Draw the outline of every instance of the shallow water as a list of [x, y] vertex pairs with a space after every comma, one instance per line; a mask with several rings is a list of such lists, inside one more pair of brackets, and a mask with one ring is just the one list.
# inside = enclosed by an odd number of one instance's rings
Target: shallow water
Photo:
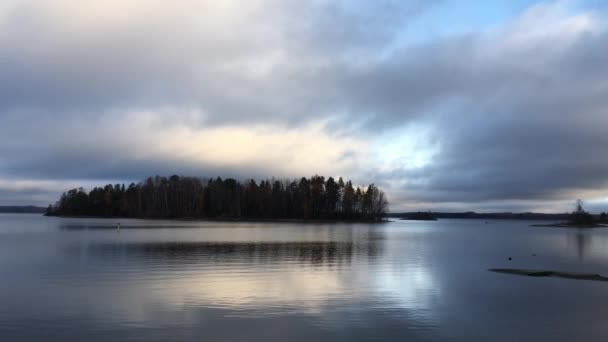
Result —
[[454, 340], [459, 341], [570, 340], [605, 341], [608, 337], [607, 314], [608, 283], [579, 280], [528, 277], [488, 272], [488, 268], [525, 268], [598, 273], [608, 275], [608, 229], [576, 230], [565, 228], [530, 227], [528, 221], [443, 220], [432, 222], [399, 221], [381, 225], [345, 224], [240, 223], [120, 220], [122, 229], [115, 230], [117, 220], [48, 218], [36, 215], [0, 214], [0, 341], [53, 340], [78, 341], [113, 340], [199, 340], [222, 341], [311, 340], [353, 341]]

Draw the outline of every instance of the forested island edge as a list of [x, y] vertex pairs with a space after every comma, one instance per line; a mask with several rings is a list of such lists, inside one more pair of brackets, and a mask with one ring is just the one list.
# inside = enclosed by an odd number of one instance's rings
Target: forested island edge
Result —
[[155, 176], [146, 178], [143, 182], [128, 184], [110, 184], [87, 191], [83, 188], [72, 189], [62, 194], [59, 200], [47, 208], [46, 215], [51, 216], [105, 217], [186, 219], [244, 220], [261, 221], [259, 220], [351, 221], [381, 222], [388, 208], [388, 202], [383, 191], [372, 183], [365, 188], [354, 187], [350, 180], [344, 181], [341, 177], [337, 179], [315, 175], [309, 178], [303, 177], [298, 180], [263, 180], [258, 183], [254, 180], [242, 182], [232, 178], [205, 179], [196, 177], [174, 175], [170, 177]]

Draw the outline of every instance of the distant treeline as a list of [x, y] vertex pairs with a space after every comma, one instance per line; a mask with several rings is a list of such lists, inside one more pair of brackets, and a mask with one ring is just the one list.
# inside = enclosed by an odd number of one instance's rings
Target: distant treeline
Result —
[[45, 208], [43, 207], [29, 206], [0, 206], [0, 213], [43, 213], [45, 212]]
[[528, 212], [522, 213], [513, 213], [509, 212], [491, 213], [461, 212], [455, 212], [451, 213], [447, 212], [407, 212], [403, 213], [392, 213], [387, 216], [408, 219], [418, 219], [422, 213], [427, 217], [431, 217], [436, 219], [445, 218], [472, 219], [510, 219], [533, 220], [568, 220], [572, 215], [568, 213], [558, 214], [552, 214]]
[[224, 179], [220, 178], [206, 180], [199, 178], [174, 175], [170, 177], [150, 177], [138, 184], [132, 183], [127, 186], [120, 184], [97, 187], [88, 192], [81, 188], [73, 189], [63, 194], [57, 203], [48, 207], [47, 214], [53, 216], [137, 217], [156, 218], [202, 218], [247, 219], [298, 219], [359, 220], [374, 221], [381, 220], [387, 209], [388, 203], [383, 192], [373, 184], [364, 189], [358, 187], [354, 188], [351, 181], [336, 180], [331, 177], [326, 179], [322, 176], [304, 177], [298, 180], [263, 180], [259, 184], [253, 180], [241, 182], [231, 178]]

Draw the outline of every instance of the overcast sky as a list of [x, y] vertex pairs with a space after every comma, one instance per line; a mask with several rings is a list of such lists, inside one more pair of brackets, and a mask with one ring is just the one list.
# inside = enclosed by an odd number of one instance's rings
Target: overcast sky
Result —
[[71, 187], [143, 180], [144, 176], [178, 174], [211, 177], [257, 178], [310, 176], [314, 174], [342, 176], [362, 185], [373, 181], [387, 192], [392, 211], [408, 210], [547, 211], [571, 210], [576, 197], [585, 199], [592, 210], [608, 210], [608, 5], [603, 1], [562, 1], [360, 0], [250, 0], [246, 1], [184, 0], [3, 0], [0, 4], [0, 205], [19, 204], [47, 205]]

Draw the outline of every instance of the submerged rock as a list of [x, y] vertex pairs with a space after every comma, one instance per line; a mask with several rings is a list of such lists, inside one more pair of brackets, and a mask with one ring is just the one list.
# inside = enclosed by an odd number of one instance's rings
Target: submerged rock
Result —
[[499, 268], [493, 268], [488, 270], [490, 271], [500, 273], [511, 274], [516, 275], [538, 277], [557, 277], [571, 279], [587, 280], [602, 281], [608, 281], [608, 277], [605, 277], [598, 274], [590, 273], [585, 273], [569, 272], [549, 270], [541, 270], [521, 269]]

